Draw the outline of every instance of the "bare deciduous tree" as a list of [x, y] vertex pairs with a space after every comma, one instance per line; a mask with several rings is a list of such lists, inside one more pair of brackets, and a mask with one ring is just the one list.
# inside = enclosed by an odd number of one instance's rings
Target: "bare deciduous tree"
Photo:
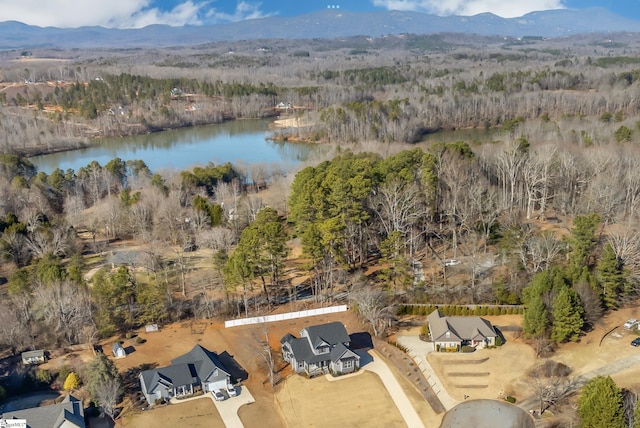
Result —
[[354, 287], [349, 296], [349, 298], [359, 315], [370, 324], [373, 330], [374, 336], [379, 336], [383, 333], [394, 317], [390, 300], [388, 295], [384, 292], [366, 285], [360, 285]]
[[117, 406], [122, 390], [122, 381], [117, 377], [113, 378], [108, 378], [103, 381], [96, 390], [96, 398], [103, 414], [107, 416], [112, 420], [115, 420], [117, 410]]
[[575, 380], [569, 377], [572, 370], [564, 364], [550, 360], [546, 360], [545, 362], [533, 368], [527, 373], [534, 386], [539, 403], [539, 414], [541, 414], [549, 408], [565, 397], [571, 392], [573, 384]]

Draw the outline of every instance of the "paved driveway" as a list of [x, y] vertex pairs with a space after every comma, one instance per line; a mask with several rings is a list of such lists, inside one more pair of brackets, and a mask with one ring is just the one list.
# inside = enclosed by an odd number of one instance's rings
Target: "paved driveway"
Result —
[[421, 419], [410, 402], [401, 386], [389, 368], [375, 351], [370, 350], [368, 354], [359, 353], [361, 356], [362, 369], [373, 372], [379, 376], [409, 428], [416, 428], [425, 427]]
[[445, 409], [449, 410], [460, 403], [449, 395], [439, 378], [429, 363], [426, 357], [427, 354], [434, 351], [432, 343], [423, 341], [416, 335], [411, 335], [403, 336], [399, 335], [397, 338], [397, 343], [407, 349], [408, 353], [416, 363], [431, 386], [436, 395], [440, 400]]
[[247, 388], [243, 386], [236, 386], [236, 390], [239, 394], [235, 397], [231, 397], [223, 401], [216, 401], [211, 392], [195, 397], [178, 401], [173, 398], [171, 400], [171, 404], [178, 404], [185, 401], [207, 398], [212, 400], [225, 425], [226, 428], [244, 428], [244, 425], [238, 415], [238, 411], [241, 406], [247, 404], [254, 403], [255, 400]]

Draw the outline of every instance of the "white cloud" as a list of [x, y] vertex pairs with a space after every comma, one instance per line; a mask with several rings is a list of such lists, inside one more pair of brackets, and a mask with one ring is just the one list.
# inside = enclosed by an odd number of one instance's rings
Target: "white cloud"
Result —
[[270, 13], [265, 13], [260, 10], [262, 3], [251, 3], [243, 1], [239, 1], [233, 14], [221, 12], [213, 8], [206, 13], [207, 23], [230, 22], [235, 22], [248, 19], [257, 19], [274, 15]]
[[497, 15], [505, 18], [518, 17], [530, 12], [551, 9], [559, 9], [565, 7], [562, 0], [538, 0], [534, 1], [528, 0], [449, 0], [445, 1], [439, 0], [372, 0], [375, 6], [382, 7], [390, 10], [415, 11], [435, 14], [440, 16], [455, 15], [470, 16], [486, 12], [490, 12]]
[[188, 0], [179, 4], [168, 12], [153, 6], [153, 0], [0, 0], [0, 22], [12, 20], [23, 22], [32, 25], [68, 28], [84, 26], [101, 26], [111, 28], [139, 28], [154, 24], [166, 24], [174, 26], [210, 24], [220, 22], [230, 22], [267, 16], [260, 11], [261, 4], [250, 3], [243, 0], [238, 1], [234, 14], [217, 12], [215, 8], [211, 8], [211, 1], [204, 0]]

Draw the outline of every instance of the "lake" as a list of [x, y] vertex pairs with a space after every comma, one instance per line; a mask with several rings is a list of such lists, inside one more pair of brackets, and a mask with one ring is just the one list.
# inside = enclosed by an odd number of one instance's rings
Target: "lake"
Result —
[[209, 161], [218, 164], [229, 162], [239, 165], [257, 163], [292, 165], [312, 159], [315, 154], [330, 149], [316, 144], [278, 142], [266, 139], [271, 135], [268, 120], [237, 120], [219, 124], [185, 128], [135, 136], [116, 138], [107, 138], [95, 141], [91, 147], [33, 157], [29, 159], [39, 170], [48, 174], [57, 168], [77, 170], [95, 160], [102, 165], [117, 157], [125, 161], [142, 159], [152, 171], [167, 170], [186, 170], [198, 165], [206, 165]]
[[[75, 171], [95, 160], [102, 165], [117, 157], [125, 161], [142, 159], [153, 172], [161, 170], [187, 170], [199, 165], [205, 165], [210, 162], [217, 164], [229, 162], [239, 166], [257, 163], [291, 165], [313, 160], [316, 156], [330, 152], [332, 148], [328, 145], [283, 142], [270, 140], [269, 120], [236, 120], [220, 124], [185, 128], [135, 136], [115, 138], [107, 138], [95, 141], [91, 147], [33, 157], [29, 158], [39, 170], [49, 174], [57, 168], [64, 170], [71, 168]], [[427, 135], [419, 146], [424, 147], [433, 142], [450, 142], [462, 140], [471, 143], [481, 143], [491, 141], [500, 133], [493, 130], [474, 130], [443, 131]]]

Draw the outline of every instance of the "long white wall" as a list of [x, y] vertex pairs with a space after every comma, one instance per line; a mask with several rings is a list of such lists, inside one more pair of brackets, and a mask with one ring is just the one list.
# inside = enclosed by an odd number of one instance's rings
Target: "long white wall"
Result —
[[344, 312], [348, 310], [347, 305], [341, 305], [337, 306], [329, 307], [307, 310], [280, 314], [238, 319], [225, 321], [225, 328], [233, 327], [237, 326], [255, 324], [279, 321], [301, 318], [312, 316], [328, 314], [333, 313]]

